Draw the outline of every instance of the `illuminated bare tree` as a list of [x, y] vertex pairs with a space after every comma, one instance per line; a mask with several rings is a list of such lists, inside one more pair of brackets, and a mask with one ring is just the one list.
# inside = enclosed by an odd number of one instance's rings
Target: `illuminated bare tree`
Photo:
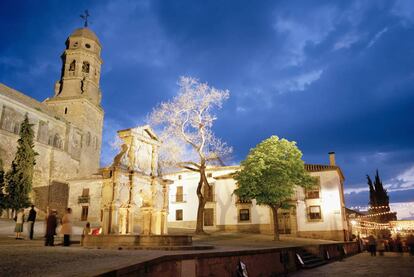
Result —
[[150, 116], [150, 123], [161, 128], [160, 138], [163, 142], [161, 149], [159, 158], [163, 167], [177, 167], [200, 173], [200, 177], [196, 192], [199, 202], [197, 216], [196, 234], [204, 233], [203, 227], [204, 207], [206, 203], [206, 199], [203, 194], [205, 186], [210, 186], [206, 176], [206, 166], [217, 162], [221, 163], [221, 158], [227, 156], [231, 153], [232, 149], [224, 143], [213, 134], [212, 127], [215, 120], [214, 109], [218, 109], [222, 107], [222, 103], [229, 98], [229, 90], [219, 90], [209, 86], [205, 83], [201, 83], [196, 79], [189, 77], [180, 77], [179, 84], [180, 89], [178, 95], [168, 102], [162, 103], [154, 109]]

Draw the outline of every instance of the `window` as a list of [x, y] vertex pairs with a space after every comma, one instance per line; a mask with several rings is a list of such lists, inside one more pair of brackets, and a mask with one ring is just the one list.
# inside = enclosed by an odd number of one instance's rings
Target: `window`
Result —
[[178, 175], [178, 180], [181, 180], [182, 179], [182, 175]]
[[310, 190], [306, 190], [306, 199], [318, 199], [319, 197], [319, 189], [314, 189]]
[[82, 192], [82, 196], [83, 196], [86, 197], [84, 196], [89, 196], [89, 188], [84, 188]]
[[321, 210], [320, 206], [310, 206], [309, 209], [309, 219], [312, 220], [316, 220], [321, 219]]
[[62, 141], [59, 135], [57, 134], [56, 133], [53, 139], [53, 146], [60, 149], [62, 148]]
[[214, 209], [210, 208], [206, 208], [208, 209], [204, 209], [204, 226], [214, 226]]
[[90, 47], [91, 49], [91, 45], [87, 43], [86, 42], [85, 47], [89, 49]]
[[89, 73], [90, 69], [90, 64], [88, 62], [84, 61], [82, 67], [82, 72]]
[[90, 146], [91, 140], [91, 136], [90, 132], [87, 132], [86, 137], [86, 146]]
[[19, 134], [20, 132], [20, 126], [16, 123], [14, 127], [14, 132], [15, 134]]
[[176, 195], [176, 202], [183, 202], [183, 188], [182, 186], [178, 186], [177, 188]]
[[248, 209], [240, 209], [239, 212], [239, 221], [250, 221], [250, 210]]
[[183, 219], [183, 210], [176, 210], [176, 221], [182, 221]]
[[66, 106], [64, 112], [66, 115], [68, 111], [67, 107]]
[[306, 199], [316, 199], [320, 198], [320, 177], [318, 176], [316, 176], [317, 180], [317, 185], [315, 185], [315, 187], [311, 189], [305, 190], [305, 195]]
[[70, 63], [69, 67], [69, 71], [75, 71], [76, 61], [74, 60]]
[[209, 185], [204, 185], [204, 196], [207, 202], [213, 202], [214, 200], [214, 183], [213, 183], [208, 186]]
[[207, 177], [212, 177], [212, 173], [207, 173]]
[[48, 139], [48, 128], [47, 123], [43, 121], [39, 121], [38, 136], [38, 141], [43, 143], [47, 143]]
[[82, 206], [81, 219], [81, 221], [86, 221], [88, 217], [88, 206]]

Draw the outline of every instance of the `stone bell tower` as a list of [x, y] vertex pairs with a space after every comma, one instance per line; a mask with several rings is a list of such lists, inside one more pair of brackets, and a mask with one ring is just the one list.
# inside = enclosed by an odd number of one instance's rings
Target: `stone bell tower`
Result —
[[71, 142], [79, 148], [79, 136], [81, 140], [80, 144], [81, 150], [76, 158], [80, 160], [79, 171], [79, 175], [84, 176], [97, 172], [99, 167], [102, 138], [102, 130], [104, 113], [101, 104], [100, 76], [102, 60], [100, 56], [101, 52], [101, 45], [98, 38], [94, 32], [86, 27], [77, 29], [66, 39], [66, 48], [61, 57], [62, 61], [61, 79], [55, 83], [54, 97], [45, 100], [45, 103], [53, 109], [60, 116], [72, 124], [77, 133], [76, 138], [72, 138], [70, 133], [65, 147], [70, 153]]
[[62, 63], [61, 80], [56, 83], [55, 90], [55, 97], [82, 97], [88, 99], [95, 105], [99, 106], [101, 101], [101, 92], [99, 87], [101, 66], [102, 62], [100, 57], [101, 49], [100, 43], [95, 33], [86, 27], [75, 30], [69, 37], [66, 42], [66, 49], [62, 55]]

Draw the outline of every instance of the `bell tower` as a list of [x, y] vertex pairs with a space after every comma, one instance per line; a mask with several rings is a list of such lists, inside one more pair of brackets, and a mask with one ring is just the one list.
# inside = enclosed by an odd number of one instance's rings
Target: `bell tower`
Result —
[[55, 93], [54, 97], [58, 98], [79, 97], [85, 98], [89, 100], [94, 104], [99, 106], [101, 101], [101, 93], [99, 85], [100, 79], [100, 74], [102, 61], [100, 57], [101, 50], [101, 46], [96, 34], [86, 27], [75, 30], [68, 38], [66, 42], [66, 49], [62, 55], [62, 62], [61, 79], [55, 84]]
[[81, 137], [80, 146], [80, 153], [75, 158], [80, 161], [79, 168], [79, 175], [83, 176], [96, 173], [100, 165], [100, 157], [102, 137], [103, 118], [104, 114], [101, 104], [100, 75], [102, 62], [101, 55], [101, 45], [98, 38], [94, 32], [88, 28], [86, 23], [85, 27], [77, 29], [67, 38], [65, 50], [61, 56], [62, 64], [60, 80], [56, 82], [53, 97], [47, 99], [43, 102], [55, 111], [58, 116], [71, 123], [72, 127], [74, 133], [78, 133], [77, 138], [73, 138], [71, 134], [68, 134], [68, 142], [64, 150], [71, 151], [73, 141], [78, 141], [76, 144], [79, 150], [79, 137]]

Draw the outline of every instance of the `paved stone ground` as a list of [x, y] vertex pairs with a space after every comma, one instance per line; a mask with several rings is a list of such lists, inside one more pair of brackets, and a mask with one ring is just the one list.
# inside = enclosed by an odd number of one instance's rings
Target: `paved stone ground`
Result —
[[[90, 276], [131, 265], [165, 255], [184, 253], [227, 251], [256, 248], [301, 246], [306, 244], [327, 243], [331, 241], [318, 241], [307, 239], [297, 239], [285, 237], [279, 242], [272, 241], [272, 236], [256, 234], [214, 233], [209, 235], [192, 237], [195, 245], [212, 245], [216, 248], [211, 250], [195, 251], [196, 250], [178, 251], [144, 250], [121, 250], [99, 249], [85, 249], [76, 244], [69, 247], [56, 246], [48, 247], [43, 247], [44, 222], [40, 221], [35, 223], [35, 240], [14, 240], [14, 222], [10, 220], [0, 220], [0, 276]], [[71, 240], [79, 240], [82, 227], [76, 226]], [[172, 229], [169, 233], [184, 233], [191, 234], [190, 230]], [[27, 236], [27, 229], [25, 225], [23, 236]]]
[[[184, 253], [227, 251], [244, 249], [276, 247], [286, 247], [326, 243], [332, 243], [330, 241], [290, 238], [282, 236], [280, 242], [273, 242], [271, 236], [256, 234], [215, 233], [205, 236], [194, 236], [193, 240], [195, 245], [212, 245], [216, 247], [212, 250], [196, 251], [127, 250], [93, 249], [85, 249], [76, 244], [69, 247], [56, 246], [52, 247], [43, 247], [44, 222], [36, 222], [35, 240], [14, 240], [14, 222], [9, 220], [0, 220], [0, 276], [91, 276], [131, 265], [165, 255]], [[375, 275], [379, 276], [414, 276], [414, 275], [404, 275], [405, 270], [410, 266], [413, 271], [414, 261], [412, 257], [378, 257], [372, 258], [362, 253], [362, 259], [351, 257], [342, 262], [337, 262], [309, 271], [303, 271], [298, 274], [309, 274], [304, 276], [327, 276], [333, 270], [337, 276], [358, 276], [353, 273], [358, 272], [364, 272], [360, 275], [371, 276], [368, 269], [381, 273], [382, 268], [390, 267], [395, 268], [401, 275]], [[79, 240], [82, 227], [74, 227], [74, 240]], [[172, 229], [170, 233], [189, 233], [189, 231]], [[367, 267], [363, 263], [375, 263], [380, 262]]]
[[334, 262], [317, 268], [299, 271], [291, 275], [295, 277], [311, 277], [316, 276], [320, 277], [327, 276], [333, 276], [337, 277], [342, 276], [376, 276], [403, 277], [405, 276], [410, 277], [414, 276], [414, 257], [407, 254], [401, 255], [397, 253], [392, 253], [386, 252], [384, 256], [379, 256], [371, 257], [369, 253], [363, 253], [347, 258], [342, 261]]

